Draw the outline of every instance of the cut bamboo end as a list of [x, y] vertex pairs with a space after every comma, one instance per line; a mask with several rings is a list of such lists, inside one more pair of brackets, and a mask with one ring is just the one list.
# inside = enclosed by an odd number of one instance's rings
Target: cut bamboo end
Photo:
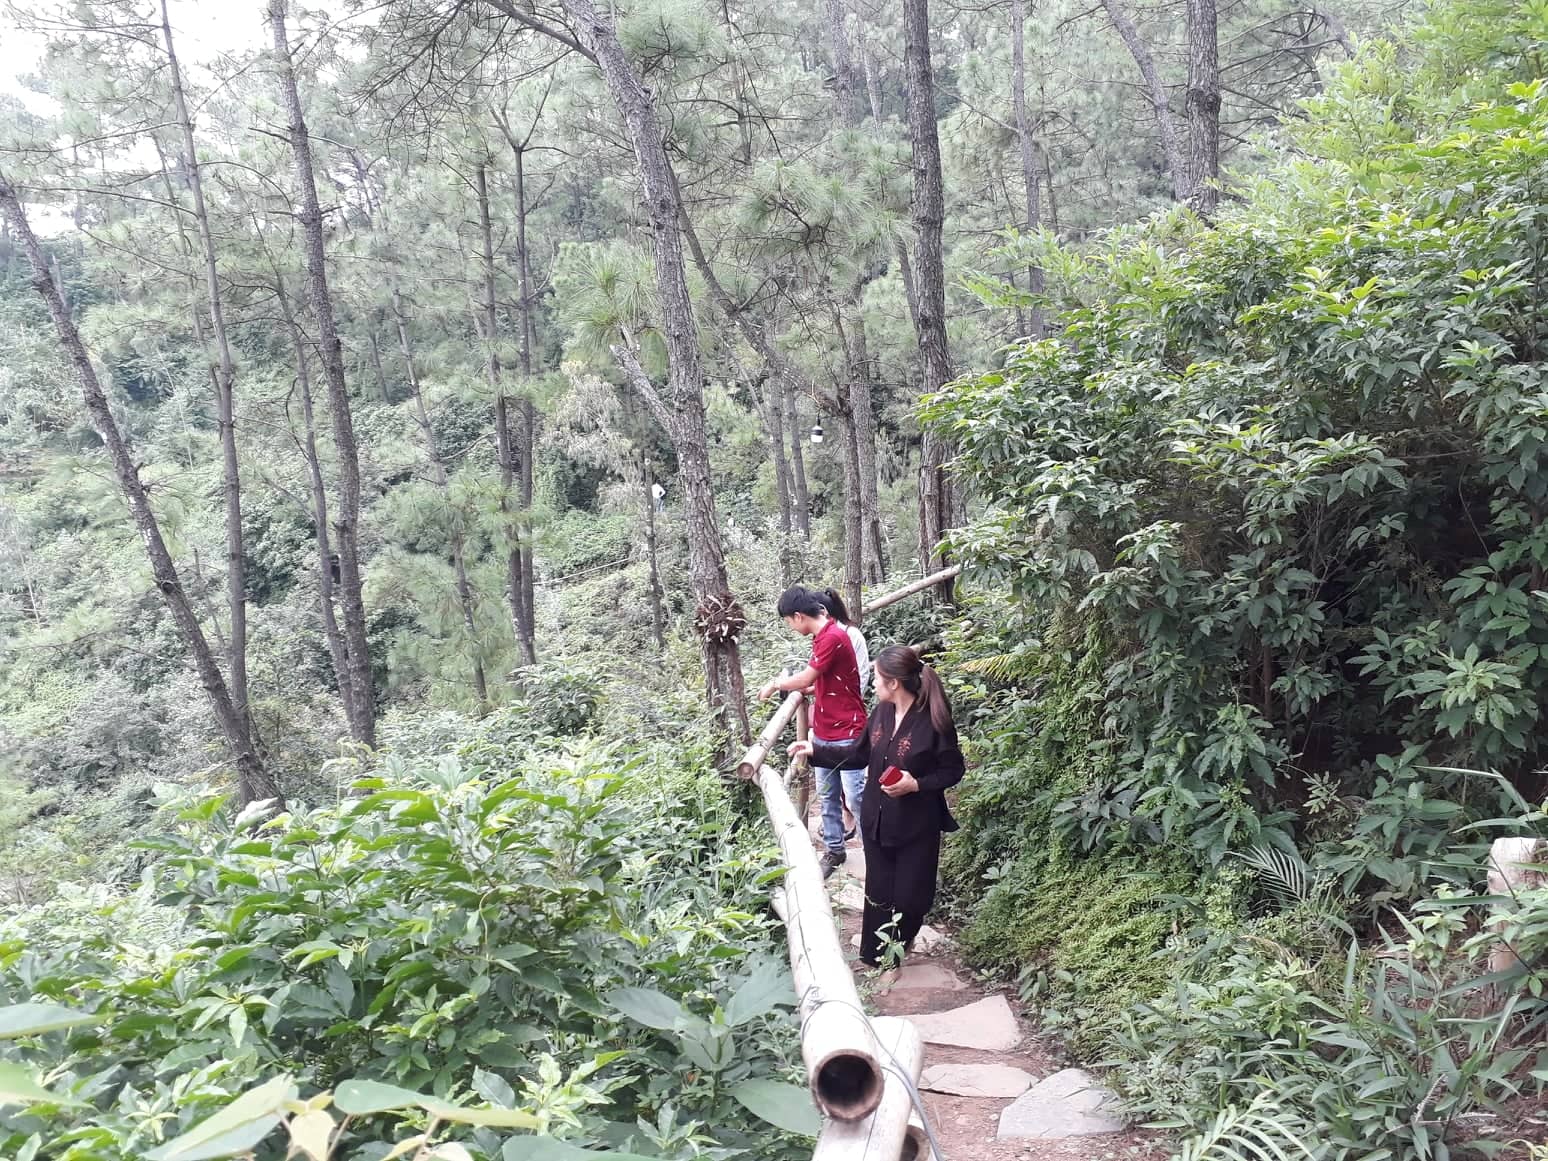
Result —
[[[887, 1060], [882, 1098], [866, 1117], [846, 1121], [836, 1119], [827, 1123], [819, 1136], [813, 1155], [813, 1161], [897, 1161], [911, 1157], [923, 1159], [929, 1156], [928, 1144], [921, 1127], [917, 1140], [909, 1135], [909, 1121], [913, 1108], [913, 1091], [922, 1068], [923, 1046], [918, 1028], [905, 1018], [879, 1017], [873, 1022], [875, 1034]], [[924, 1150], [920, 1152], [918, 1141], [925, 1141]], [[909, 1153], [911, 1140], [915, 1153]]]
[[885, 1092], [885, 1076], [876, 1058], [860, 1049], [846, 1046], [834, 1050], [819, 1058], [812, 1067], [810, 1084], [820, 1111], [836, 1120], [848, 1122], [863, 1119], [878, 1107]]
[[933, 1155], [928, 1136], [917, 1112], [911, 1113], [905, 1131], [905, 1137], [898, 1161], [939, 1161]]

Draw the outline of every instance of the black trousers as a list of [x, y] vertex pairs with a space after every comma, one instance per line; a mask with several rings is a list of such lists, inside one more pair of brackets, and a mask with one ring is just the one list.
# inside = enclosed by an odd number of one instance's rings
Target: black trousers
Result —
[[885, 942], [910, 943], [918, 933], [935, 899], [941, 839], [940, 831], [933, 829], [903, 846], [882, 846], [866, 836], [863, 843], [866, 861], [865, 894], [859, 957], [870, 966], [879, 966]]

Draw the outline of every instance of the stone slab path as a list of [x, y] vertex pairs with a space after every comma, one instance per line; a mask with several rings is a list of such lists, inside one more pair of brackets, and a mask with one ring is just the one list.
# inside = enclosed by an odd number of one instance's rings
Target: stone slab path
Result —
[[[1095, 1076], [1068, 1066], [1055, 1047], [1026, 1029], [1005, 990], [986, 986], [956, 961], [948, 934], [925, 928], [902, 969], [886, 985], [856, 960], [851, 962], [861, 994], [874, 1014], [908, 1017], [918, 1025], [926, 1042], [921, 1095], [945, 1161], [1162, 1161], [1170, 1152], [1157, 1134], [1124, 1127], [1113, 1096]], [[863, 903], [863, 856], [853, 847], [845, 864], [828, 882], [835, 913], [852, 947], [858, 948], [859, 910]]]

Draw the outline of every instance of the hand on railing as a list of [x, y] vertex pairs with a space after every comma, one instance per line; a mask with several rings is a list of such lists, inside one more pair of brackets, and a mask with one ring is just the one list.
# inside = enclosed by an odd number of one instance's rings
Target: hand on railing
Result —
[[802, 739], [791, 742], [787, 748], [787, 754], [792, 758], [798, 759], [803, 758], [809, 759], [813, 756], [814, 748], [813, 743], [808, 739]]

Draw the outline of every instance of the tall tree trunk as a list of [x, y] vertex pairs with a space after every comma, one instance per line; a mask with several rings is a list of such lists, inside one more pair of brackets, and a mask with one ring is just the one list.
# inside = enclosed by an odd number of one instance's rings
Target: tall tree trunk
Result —
[[168, 60], [174, 106], [186, 156], [186, 170], [202, 252], [207, 300], [217, 357], [213, 362], [212, 377], [216, 388], [218, 433], [221, 447], [226, 551], [226, 584], [229, 630], [227, 642], [228, 685], [237, 713], [250, 718], [247, 657], [245, 562], [241, 501], [241, 484], [235, 434], [234, 363], [224, 311], [212, 231], [203, 190], [201, 168], [165, 0], [161, 0], [161, 27]]
[[746, 618], [729, 590], [711, 477], [697, 327], [687, 284], [681, 227], [682, 210], [654, 98], [620, 45], [611, 15], [600, 14], [593, 0], [562, 0], [562, 5], [594, 57], [626, 126], [637, 158], [652, 235], [657, 294], [668, 361], [667, 400], [660, 398], [628, 350], [630, 379], [671, 436], [678, 455], [689, 540], [690, 570], [698, 603], [695, 620], [701, 634], [708, 700], [725, 718], [729, 733], [749, 739], [738, 639]]
[[791, 539], [794, 525], [791, 472], [785, 443], [783, 403], [778, 391], [778, 376], [766, 374], [760, 382], [744, 372], [750, 398], [761, 422], [769, 447], [772, 461], [776, 496], [779, 537], [780, 578], [782, 586], [793, 584], [793, 568]]
[[[794, 531], [793, 482], [785, 442], [783, 403], [777, 380], [773, 384], [764, 386], [761, 400], [754, 399], [764, 420], [773, 461], [780, 533], [783, 538], [788, 538]], [[782, 577], [788, 585], [788, 564], [783, 562], [784, 551], [782, 547]]]
[[[532, 615], [526, 600], [520, 519], [512, 513], [513, 486], [515, 481], [517, 451], [513, 445], [509, 401], [505, 390], [496, 342], [498, 323], [492, 225], [487, 185], [486, 164], [481, 160], [475, 167], [475, 186], [479, 207], [482, 248], [484, 334], [488, 345], [487, 374], [495, 396], [496, 442], [500, 473], [499, 507], [507, 538], [507, 594], [520, 664], [528, 666], [536, 663]], [[521, 341], [524, 375], [530, 374], [526, 321], [523, 313]], [[518, 222], [524, 222], [523, 199], [518, 195]], [[518, 172], [521, 154], [517, 151]], [[521, 296], [525, 299], [524, 278]]]
[[349, 681], [354, 685], [356, 718], [350, 724], [355, 741], [375, 746], [374, 692], [363, 598], [363, 574], [358, 545], [361, 491], [358, 452], [340, 342], [327, 277], [322, 215], [316, 187], [311, 150], [285, 26], [287, 0], [270, 0], [269, 15], [282, 100], [289, 119], [288, 132], [294, 160], [307, 271], [307, 297], [317, 329], [317, 344], [328, 392], [341, 491], [334, 524], [340, 562], [340, 585], [345, 635], [349, 650]]
[[[835, 309], [835, 324], [844, 339], [848, 368], [847, 385], [840, 395], [849, 412], [850, 441], [857, 469], [855, 478], [857, 511], [852, 522], [846, 522], [846, 529], [858, 534], [863, 574], [876, 582], [885, 570], [885, 551], [880, 539], [879, 507], [875, 469], [875, 421], [864, 322], [860, 299], [869, 276], [857, 280], [846, 304], [852, 320], [846, 333], [843, 320], [843, 307]], [[827, 11], [838, 85], [838, 102], [841, 119], [847, 127], [858, 127], [862, 115], [854, 95], [857, 86], [848, 39], [845, 0], [827, 0]], [[858, 617], [858, 599], [850, 612]]]
[[852, 616], [858, 620], [862, 615], [861, 601], [864, 559], [863, 544], [864, 540], [859, 461], [856, 429], [849, 416], [839, 412], [834, 415], [833, 421], [842, 444], [845, 483], [843, 511], [844, 574], [843, 587], [847, 606]]
[[[945, 320], [945, 281], [942, 237], [944, 222], [944, 189], [934, 103], [933, 76], [929, 41], [928, 0], [904, 0], [905, 65], [908, 85], [908, 113], [912, 150], [913, 189], [912, 210], [917, 240], [916, 257], [917, 329], [925, 393], [938, 392], [951, 377]], [[949, 450], [940, 436], [927, 430], [922, 443], [918, 502], [921, 532], [920, 559], [926, 574], [945, 567], [938, 543], [953, 521], [952, 485], [944, 469]], [[950, 587], [948, 581], [941, 586], [941, 596], [949, 599]]]
[[1103, 0], [1104, 7], [1141, 73], [1156, 120], [1175, 200], [1182, 202], [1188, 200], [1187, 168], [1165, 90], [1150, 51], [1141, 38], [1134, 23], [1122, 6], [1121, 0]]
[[306, 354], [306, 344], [283, 284], [276, 269], [276, 297], [292, 344], [304, 425], [301, 449], [307, 467], [314, 519], [314, 540], [316, 546], [320, 615], [347, 722], [353, 722], [359, 710], [353, 703], [355, 688], [349, 680], [348, 649], [336, 615], [333, 574], [334, 560], [329, 536], [327, 494], [316, 439], [316, 427], [310, 369]]
[[1194, 210], [1204, 217], [1210, 217], [1218, 204], [1220, 171], [1219, 158], [1219, 117], [1221, 105], [1216, 0], [1187, 0], [1187, 23], [1189, 43], [1189, 64], [1186, 106], [1189, 137], [1188, 178], [1189, 201]]
[[265, 767], [253, 743], [249, 718], [238, 708], [208, 642], [164, 540], [130, 450], [118, 428], [93, 365], [11, 183], [0, 174], [0, 213], [7, 217], [32, 267], [32, 284], [47, 305], [63, 348], [74, 368], [91, 422], [107, 449], [120, 486], [148, 555], [155, 584], [168, 608], [182, 642], [188, 650], [230, 750], [237, 773], [239, 798], [245, 803], [268, 799], [284, 802], [278, 786]]
[[861, 62], [870, 112], [872, 116], [878, 123], [882, 121], [882, 94], [879, 70], [867, 36], [867, 24], [871, 14], [860, 10], [857, 14], [857, 45]]
[[918, 292], [908, 245], [905, 239], [900, 234], [893, 237], [893, 250], [898, 261], [900, 278], [902, 282], [911, 325], [917, 333], [920, 323]]
[[[1028, 234], [1035, 234], [1041, 226], [1039, 155], [1040, 150], [1028, 116], [1026, 100], [1025, 33], [1027, 9], [1026, 0], [1011, 0], [1012, 59], [1013, 63], [1012, 92], [1013, 115], [1018, 139], [1026, 211], [1025, 228]], [[1036, 297], [1044, 291], [1044, 273], [1038, 265], [1028, 265], [1028, 291]], [[1031, 308], [1029, 335], [1036, 340], [1043, 337], [1044, 321], [1042, 306], [1036, 303]]]
[[831, 50], [835, 74], [836, 97], [841, 123], [847, 127], [853, 127], [859, 121], [859, 111], [856, 99], [857, 86], [846, 25], [846, 9], [845, 0], [825, 0]]
[[380, 346], [375, 327], [375, 318], [373, 317], [368, 331], [368, 335], [372, 364], [378, 384], [379, 390], [384, 404], [391, 405], [391, 397], [380, 353]]
[[876, 456], [876, 428], [873, 399], [873, 386], [866, 328], [863, 315], [857, 305], [850, 331], [852, 354], [848, 399], [854, 430], [859, 477], [860, 521], [862, 531], [866, 581], [877, 584], [884, 578], [888, 568], [887, 554], [880, 517], [879, 478]]
[[646, 533], [645, 537], [648, 571], [648, 584], [651, 606], [653, 639], [658, 652], [665, 648], [665, 618], [664, 597], [659, 574], [658, 545], [655, 515], [656, 502], [654, 494], [655, 477], [646, 453], [641, 448], [638, 453], [639, 460]]
[[488, 708], [488, 694], [486, 676], [480, 653], [480, 641], [476, 620], [476, 604], [466, 569], [465, 542], [460, 515], [455, 512], [449, 485], [449, 475], [441, 455], [418, 375], [399, 292], [395, 288], [391, 294], [392, 309], [417, 423], [434, 483], [447, 509], [450, 527], [449, 544], [452, 557], [454, 580], [461, 616], [468, 639], [468, 654], [472, 669], [472, 680], [480, 711]]
[[809, 490], [805, 471], [803, 433], [800, 428], [795, 394], [791, 386], [782, 376], [776, 375], [773, 382], [786, 416], [786, 428], [789, 433], [794, 512], [797, 530], [802, 538], [809, 541], [811, 535]]
[[[527, 237], [527, 206], [525, 184], [525, 149], [515, 151], [514, 181], [517, 216], [517, 249], [522, 339], [520, 346], [520, 360], [523, 377], [529, 388], [534, 372], [534, 361], [537, 339], [530, 266], [530, 250]], [[534, 462], [537, 438], [537, 411], [529, 395], [524, 394], [520, 401], [519, 494], [520, 509], [523, 520], [529, 519], [534, 496]], [[530, 538], [519, 544], [522, 592], [522, 622], [523, 656], [529, 664], [535, 664], [535, 568], [533, 548]]]

